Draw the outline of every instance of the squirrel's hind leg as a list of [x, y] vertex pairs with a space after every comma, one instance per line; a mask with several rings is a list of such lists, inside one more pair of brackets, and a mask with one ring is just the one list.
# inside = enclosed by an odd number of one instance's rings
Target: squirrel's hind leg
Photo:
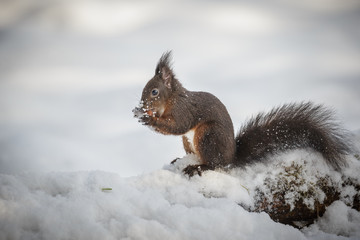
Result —
[[235, 142], [231, 131], [229, 134], [223, 134], [229, 129], [224, 129], [223, 127], [212, 124], [205, 124], [197, 128], [195, 136], [195, 143], [196, 151], [200, 159], [202, 164], [208, 165], [214, 168], [220, 167], [224, 167], [233, 162], [234, 158], [235, 150]]
[[197, 174], [197, 175], [202, 176], [202, 172], [209, 170], [214, 170], [214, 168], [208, 165], [204, 164], [199, 164], [201, 165], [190, 165], [183, 169], [184, 174], [189, 175], [187, 176], [191, 177]]

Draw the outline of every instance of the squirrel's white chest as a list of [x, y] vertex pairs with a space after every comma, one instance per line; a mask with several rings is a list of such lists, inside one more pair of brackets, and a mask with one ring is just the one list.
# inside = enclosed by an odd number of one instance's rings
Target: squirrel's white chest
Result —
[[195, 154], [196, 150], [195, 152], [194, 138], [195, 134], [195, 129], [194, 131], [193, 129], [189, 131], [184, 134], [184, 135], [186, 138], [193, 153], [194, 152]]

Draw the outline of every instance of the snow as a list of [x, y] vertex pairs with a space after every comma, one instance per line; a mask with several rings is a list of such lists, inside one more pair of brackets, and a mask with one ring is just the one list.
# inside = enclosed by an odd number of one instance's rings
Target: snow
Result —
[[[278, 164], [259, 164], [240, 170], [234, 170], [229, 173], [218, 171], [206, 171], [203, 175], [189, 178], [181, 173], [182, 169], [189, 164], [197, 162], [195, 155], [188, 155], [172, 164], [165, 165], [163, 169], [123, 179], [119, 174], [99, 171], [79, 172], [70, 172], [24, 173], [16, 175], [0, 174], [0, 239], [171, 239], [340, 239], [360, 239], [360, 213], [350, 208], [340, 201], [334, 202], [317, 222], [310, 226], [301, 230], [275, 222], [265, 213], [248, 212], [241, 205], [253, 205], [253, 195], [256, 188], [261, 186], [269, 175], [281, 169]], [[303, 150], [284, 154], [280, 157], [289, 162], [305, 158], [308, 162], [316, 158], [319, 162], [318, 155]], [[357, 173], [360, 169], [360, 162], [354, 158], [350, 167]], [[314, 169], [313, 165], [309, 164], [308, 169]], [[323, 171], [333, 173], [331, 169]], [[109, 187], [113, 190], [101, 190]], [[327, 168], [319, 168], [320, 172]]]

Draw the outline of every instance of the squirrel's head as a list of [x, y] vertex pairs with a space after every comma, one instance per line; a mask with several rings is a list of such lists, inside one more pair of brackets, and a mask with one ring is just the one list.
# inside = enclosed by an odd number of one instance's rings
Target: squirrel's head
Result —
[[141, 99], [140, 106], [134, 109], [135, 117], [140, 117], [145, 114], [156, 117], [161, 117], [165, 110], [168, 103], [170, 99], [177, 90], [182, 87], [178, 80], [176, 80], [171, 65], [171, 51], [170, 51], [163, 54], [158, 63], [156, 68], [154, 77], [147, 83], [143, 90]]

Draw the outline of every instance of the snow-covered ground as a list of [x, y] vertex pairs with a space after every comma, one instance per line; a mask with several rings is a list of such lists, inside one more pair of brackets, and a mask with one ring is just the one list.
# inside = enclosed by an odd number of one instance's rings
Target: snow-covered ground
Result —
[[[202, 177], [196, 176], [190, 179], [181, 173], [182, 168], [195, 160], [192, 155], [179, 160], [173, 165], [167, 165], [162, 169], [130, 178], [122, 178], [119, 174], [98, 171], [82, 172], [29, 173], [16, 175], [0, 175], [0, 239], [85, 239], [231, 239], [272, 239], [276, 240], [287, 239], [360, 239], [360, 212], [348, 207], [341, 201], [334, 202], [317, 222], [301, 231], [290, 226], [276, 223], [265, 213], [250, 213], [239, 205], [252, 205], [255, 187], [262, 187], [266, 175], [275, 172], [280, 168], [278, 164], [263, 165], [259, 164], [244, 170], [234, 170], [231, 174], [212, 171], [205, 172]], [[313, 173], [318, 169], [322, 172], [328, 172], [335, 180], [339, 174], [326, 169], [320, 157], [307, 151], [298, 151], [294, 153], [283, 154], [282, 159], [289, 162], [307, 161], [309, 170]], [[349, 158], [350, 166], [345, 172], [358, 178], [360, 163], [356, 158]], [[305, 181], [311, 181], [311, 177]]]
[[[170, 1], [32, 0], [0, 1], [0, 235], [0, 239], [117, 239], [121, 237], [135, 239], [213, 239], [331, 239], [358, 238], [359, 214], [339, 202], [334, 203], [317, 223], [302, 231], [273, 222], [266, 214], [248, 213], [236, 203], [246, 200], [247, 192], [236, 184], [248, 185], [245, 179], [212, 171], [199, 178], [187, 179], [171, 166], [163, 165], [184, 154], [180, 138], [156, 134], [140, 125], [133, 117], [131, 111], [137, 104], [146, 81], [152, 77], [156, 63], [164, 51], [173, 49], [175, 73], [187, 89], [213, 92], [227, 106], [236, 128], [253, 114], [287, 102], [309, 100], [326, 105], [336, 110], [345, 127], [359, 136], [360, 70], [360, 4], [357, 0], [253, 1]], [[102, 192], [101, 187], [112, 187], [112, 191]], [[210, 197], [209, 190], [216, 191], [217, 197]]]

